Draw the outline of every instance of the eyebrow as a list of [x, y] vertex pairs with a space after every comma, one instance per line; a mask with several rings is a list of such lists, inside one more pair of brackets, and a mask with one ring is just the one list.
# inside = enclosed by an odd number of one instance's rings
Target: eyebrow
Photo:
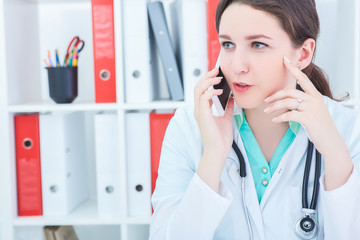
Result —
[[[251, 40], [261, 38], [266, 38], [270, 40], [274, 40], [273, 39], [263, 34], [257, 34], [255, 35], [246, 36], [245, 39], [247, 40]], [[223, 34], [222, 34], [218, 36], [220, 37], [218, 38], [222, 38], [229, 39], [230, 41], [231, 37], [230, 36]]]

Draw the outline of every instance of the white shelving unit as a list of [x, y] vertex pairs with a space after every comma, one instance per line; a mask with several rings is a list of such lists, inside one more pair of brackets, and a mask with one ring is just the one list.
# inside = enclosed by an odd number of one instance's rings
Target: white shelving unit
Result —
[[[42, 227], [46, 225], [73, 225], [80, 239], [115, 239], [129, 240], [138, 239], [147, 239], [149, 229], [150, 217], [142, 218], [127, 217], [127, 198], [126, 194], [127, 184], [125, 135], [125, 116], [130, 111], [146, 111], [175, 109], [189, 104], [190, 100], [186, 99], [182, 102], [165, 101], [155, 101], [148, 104], [130, 104], [124, 102], [123, 61], [127, 60], [122, 58], [121, 17], [120, 7], [123, 0], [114, 0], [117, 82], [117, 103], [101, 104], [94, 104], [94, 89], [91, 14], [91, 0], [0, 0], [0, 177], [0, 240], [42, 239]], [[16, 177], [13, 115], [18, 113], [77, 112], [83, 112], [87, 131], [88, 166], [90, 199], [81, 205], [68, 215], [63, 217], [17, 217]], [[336, 97], [342, 97], [348, 90], [351, 99], [343, 104], [356, 110], [360, 109], [360, 6], [359, 0], [317, 0], [321, 29], [315, 62], [328, 73], [331, 87]], [[119, 153], [121, 184], [123, 191], [120, 203], [122, 215], [116, 219], [99, 218], [97, 212], [93, 119], [94, 115], [101, 111], [116, 113], [118, 118]], [[59, 48], [61, 55], [65, 52], [68, 42], [74, 35], [78, 35], [87, 42], [79, 60], [79, 95], [72, 104], [55, 104], [49, 97], [46, 72], [42, 60], [46, 55], [48, 49]]]
[[[96, 104], [94, 93], [92, 30], [91, 7], [91, 0], [0, 0], [0, 74], [0, 129], [1, 135], [0, 172], [2, 180], [0, 184], [2, 191], [0, 199], [0, 240], [43, 239], [42, 228], [46, 225], [73, 225], [80, 239], [148, 239], [150, 217], [129, 217], [127, 211], [127, 185], [125, 133], [125, 116], [130, 111], [150, 112], [154, 110], [173, 110], [188, 103], [185, 101], [177, 102], [166, 100], [140, 104], [130, 104], [124, 102], [123, 57], [121, 0], [114, 0], [114, 10], [116, 54], [117, 89], [117, 103]], [[24, 113], [47, 113], [51, 112], [82, 112], [85, 118], [88, 176], [89, 200], [83, 203], [68, 215], [59, 217], [38, 216], [28, 217], [18, 217], [17, 211], [16, 177], [13, 115]], [[99, 112], [116, 113], [118, 121], [118, 132], [114, 133], [119, 135], [119, 176], [121, 176], [121, 216], [114, 218], [102, 218], [98, 216], [96, 193], [96, 174], [94, 144], [94, 115]], [[85, 47], [79, 59], [78, 85], [79, 89], [78, 97], [72, 104], [57, 104], [52, 101], [49, 96], [46, 71], [42, 60], [47, 54], [47, 50], [59, 49], [60, 55], [64, 54], [68, 43], [76, 34], [85, 40]]]

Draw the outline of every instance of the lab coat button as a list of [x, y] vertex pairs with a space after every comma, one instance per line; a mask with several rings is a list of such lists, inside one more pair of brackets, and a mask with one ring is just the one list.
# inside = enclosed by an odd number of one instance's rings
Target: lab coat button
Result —
[[268, 171], [266, 167], [262, 168], [262, 173], [266, 174]]
[[265, 178], [262, 182], [263, 185], [266, 186], [268, 185], [268, 182]]

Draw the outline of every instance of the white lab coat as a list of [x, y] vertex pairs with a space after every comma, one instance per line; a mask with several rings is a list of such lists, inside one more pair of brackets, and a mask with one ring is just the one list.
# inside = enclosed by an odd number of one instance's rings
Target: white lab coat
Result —
[[[197, 168], [202, 155], [202, 142], [194, 114], [193, 105], [177, 110], [167, 129], [163, 144], [155, 191], [152, 197], [154, 211], [150, 228], [150, 239], [183, 240], [204, 240], [213, 239], [220, 240], [250, 239], [248, 227], [242, 203], [241, 184], [240, 177], [238, 173], [239, 163], [235, 152], [231, 150], [222, 173], [219, 194], [215, 192], [202, 181], [196, 173]], [[302, 196], [301, 192], [306, 155], [308, 137], [305, 129], [301, 127], [294, 141], [284, 155], [271, 179], [259, 205], [251, 171], [244, 147], [235, 122], [233, 122], [234, 137], [245, 159], [247, 175], [245, 182], [245, 199], [249, 214], [254, 240], [300, 239], [294, 233], [295, 222], [304, 215], [302, 211]], [[344, 185], [332, 191], [325, 191], [323, 180], [324, 164], [322, 160], [322, 175], [320, 179], [320, 189], [317, 207], [317, 221], [319, 225], [319, 233], [317, 239], [337, 240], [360, 239], [360, 174], [360, 123], [359, 114], [324, 96], [328, 109], [339, 131], [346, 142], [355, 166], [353, 173]], [[313, 158], [308, 188], [308, 196], [310, 205], [313, 186], [315, 162]], [[241, 109], [235, 105], [234, 114], [240, 113]]]

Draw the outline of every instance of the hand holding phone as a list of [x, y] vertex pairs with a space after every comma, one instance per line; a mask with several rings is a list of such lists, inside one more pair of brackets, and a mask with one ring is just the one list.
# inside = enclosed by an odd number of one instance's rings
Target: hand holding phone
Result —
[[210, 88], [217, 89], [223, 89], [223, 93], [221, 95], [215, 96], [212, 97], [213, 103], [214, 104], [216, 109], [219, 116], [224, 116], [228, 103], [231, 94], [231, 90], [227, 82], [225, 77], [222, 72], [220, 66], [219, 68], [219, 72], [217, 76], [218, 77], [222, 77], [222, 79], [220, 83]]

